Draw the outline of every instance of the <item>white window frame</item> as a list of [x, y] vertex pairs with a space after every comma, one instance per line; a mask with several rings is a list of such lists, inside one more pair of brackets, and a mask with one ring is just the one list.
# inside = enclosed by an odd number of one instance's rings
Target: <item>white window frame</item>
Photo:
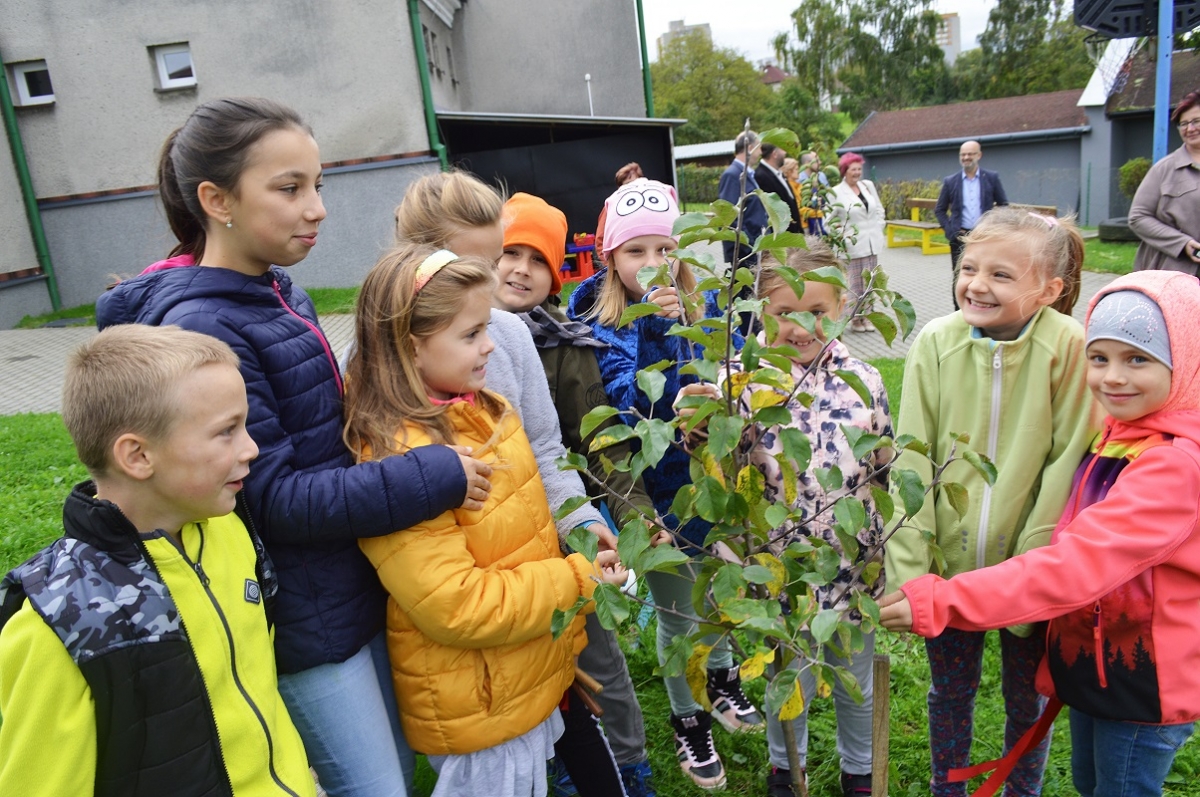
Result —
[[12, 84], [15, 88], [14, 105], [21, 107], [54, 104], [56, 99], [54, 94], [34, 96], [30, 95], [26, 76], [28, 72], [45, 71], [49, 72], [47, 64], [44, 60], [18, 62], [10, 65], [12, 80]]
[[[170, 44], [158, 45], [151, 48], [154, 59], [159, 90], [170, 90], [195, 87], [197, 85], [196, 66], [191, 54], [188, 41]], [[191, 66], [192, 76], [183, 78], [171, 78], [167, 68], [165, 56], [180, 53], [187, 54]]]

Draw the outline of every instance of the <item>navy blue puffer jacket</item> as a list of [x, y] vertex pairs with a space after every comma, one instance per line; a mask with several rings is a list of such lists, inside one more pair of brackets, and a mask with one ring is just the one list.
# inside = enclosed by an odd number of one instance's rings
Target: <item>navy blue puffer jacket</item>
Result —
[[249, 399], [248, 431], [261, 450], [244, 485], [254, 523], [277, 567], [280, 588], [275, 609], [277, 665], [281, 673], [292, 673], [348, 659], [383, 628], [386, 597], [370, 564], [355, 540], [405, 529], [461, 504], [467, 484], [457, 454], [443, 446], [427, 446], [406, 454], [356, 466], [343, 443], [341, 383], [336, 364], [309, 297], [278, 266], [257, 278], [227, 269], [195, 266], [171, 268], [127, 280], [99, 298], [96, 308], [98, 327], [126, 323], [171, 324], [217, 337], [230, 345], [238, 356]]

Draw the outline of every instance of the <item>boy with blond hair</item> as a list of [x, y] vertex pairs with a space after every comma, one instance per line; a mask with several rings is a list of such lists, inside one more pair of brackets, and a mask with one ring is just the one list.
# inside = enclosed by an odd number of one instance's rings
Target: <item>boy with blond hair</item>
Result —
[[64, 504], [64, 535], [4, 577], [0, 593], [0, 793], [30, 795], [315, 795], [303, 746], [278, 693], [267, 607], [276, 585], [260, 543], [235, 512], [243, 480], [258, 449], [246, 430], [247, 398], [235, 353], [214, 338], [175, 327], [110, 327], [79, 349], [69, 361], [63, 396], [63, 420], [92, 479], [75, 487]]

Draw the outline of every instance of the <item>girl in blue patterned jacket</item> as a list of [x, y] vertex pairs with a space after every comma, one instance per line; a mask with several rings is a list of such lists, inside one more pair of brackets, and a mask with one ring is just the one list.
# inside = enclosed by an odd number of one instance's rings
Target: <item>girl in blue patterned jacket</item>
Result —
[[[692, 294], [696, 287], [696, 277], [685, 262], [675, 265], [672, 286], [647, 289], [637, 280], [640, 269], [660, 266], [678, 245], [671, 232], [679, 211], [674, 188], [642, 177], [619, 188], [606, 202], [603, 254], [607, 267], [582, 283], [571, 296], [567, 315], [590, 324], [597, 339], [609, 345], [596, 353], [610, 404], [619, 409], [636, 411], [647, 417], [670, 419], [674, 413], [670, 402], [681, 386], [696, 379], [680, 374], [679, 365], [693, 358], [687, 339], [667, 334], [678, 323], [694, 324], [706, 316], [718, 314], [714, 295], [705, 296], [705, 305], [687, 309], [678, 293]], [[720, 788], [725, 782], [725, 771], [712, 743], [711, 721], [694, 698], [683, 675], [665, 678], [678, 754], [683, 772], [704, 789]], [[745, 696], [727, 642], [715, 646], [709, 658], [708, 695], [713, 705], [712, 715], [731, 731], [762, 728], [763, 719]], [[678, 573], [648, 573], [645, 577], [659, 611], [657, 640], [660, 655], [675, 636], [693, 633], [697, 620], [676, 613], [694, 614], [690, 592], [695, 579], [694, 567], [683, 566]], [[677, 524], [669, 509], [678, 489], [689, 482], [688, 455], [672, 446], [655, 467], [646, 470], [643, 479], [656, 509], [670, 527]], [[661, 371], [666, 380], [662, 398], [652, 404], [636, 386], [637, 371], [665, 360], [672, 363]], [[688, 553], [700, 552], [709, 525], [695, 518], [677, 531], [677, 542]], [[618, 323], [626, 307], [643, 301], [659, 305], [660, 310], [622, 327]]]

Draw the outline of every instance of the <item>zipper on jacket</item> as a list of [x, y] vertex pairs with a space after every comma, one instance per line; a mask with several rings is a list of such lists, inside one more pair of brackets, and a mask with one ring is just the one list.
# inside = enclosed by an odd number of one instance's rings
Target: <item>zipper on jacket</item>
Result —
[[[233, 634], [224, 611], [210, 588], [206, 577], [202, 577], [201, 582], [225, 632], [229, 646], [229, 663], [234, 682], [243, 698], [254, 714], [260, 725], [268, 746], [268, 768], [273, 781], [283, 792], [294, 797], [301, 797], [297, 793], [285, 785], [275, 770], [273, 739], [268, 725], [261, 711], [243, 684], [237, 669], [236, 652]], [[200, 548], [198, 556], [202, 555], [204, 540], [204, 528], [202, 524], [196, 524], [200, 535]], [[198, 560], [194, 566], [198, 573], [203, 573]]]
[[[990, 417], [989, 424], [987, 454], [990, 460], [995, 461], [1000, 418], [1000, 404], [1002, 396], [1002, 358], [1003, 344], [997, 344], [992, 359], [992, 383]], [[977, 568], [986, 567], [986, 556], [992, 487], [985, 484], [982, 497], [979, 524], [977, 532]]]
[[1103, 648], [1102, 625], [1102, 614], [1101, 605], [1098, 600], [1094, 605], [1093, 613], [1094, 617], [1093, 630], [1094, 647], [1095, 651], [1097, 673], [1099, 684], [1101, 688], [1107, 688], [1107, 681], [1105, 673], [1105, 660]]
[[336, 360], [332, 352], [327, 339], [320, 329], [295, 311], [287, 302], [282, 295], [276, 278], [272, 274], [272, 287], [278, 299], [285, 310], [304, 324], [316, 335], [322, 346], [333, 371], [339, 395], [343, 395], [344, 389], [341, 375]]

